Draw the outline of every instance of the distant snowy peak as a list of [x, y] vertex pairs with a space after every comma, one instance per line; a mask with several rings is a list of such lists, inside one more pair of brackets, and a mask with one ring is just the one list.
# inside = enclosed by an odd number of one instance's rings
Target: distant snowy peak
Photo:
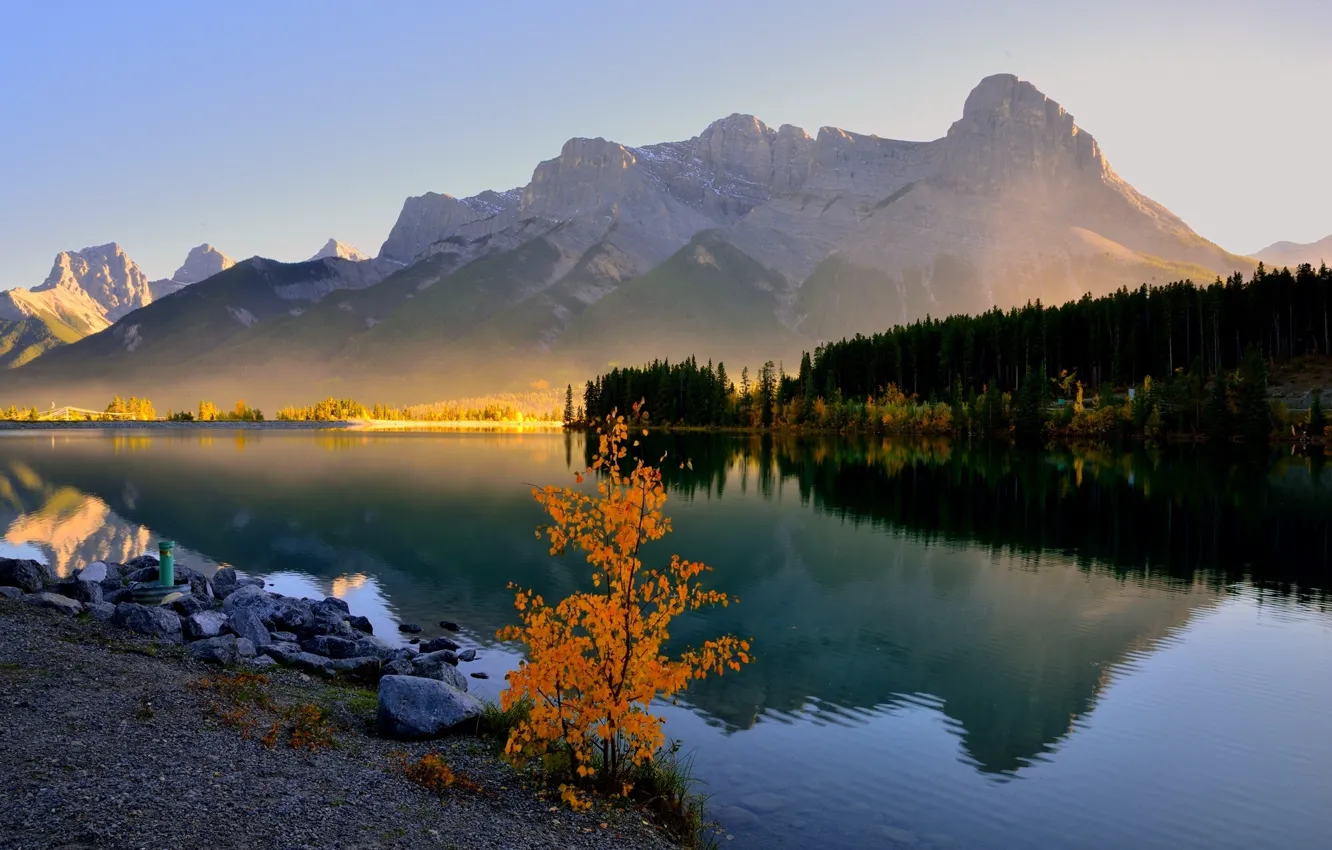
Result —
[[311, 261], [328, 258], [339, 258], [354, 261], [367, 261], [371, 257], [352, 245], [330, 238], [323, 247], [310, 258]]

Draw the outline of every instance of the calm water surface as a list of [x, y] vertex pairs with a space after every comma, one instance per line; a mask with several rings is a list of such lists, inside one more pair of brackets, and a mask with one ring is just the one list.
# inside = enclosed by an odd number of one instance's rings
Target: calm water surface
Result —
[[[1332, 846], [1332, 614], [1328, 603], [1332, 476], [1317, 457], [1222, 458], [1191, 451], [1062, 451], [1034, 454], [937, 442], [779, 440], [739, 437], [655, 438], [650, 450], [690, 459], [694, 468], [670, 472], [675, 533], [657, 547], [714, 565], [712, 584], [739, 597], [741, 604], [684, 620], [674, 635], [688, 643], [725, 630], [755, 638], [757, 661], [740, 674], [700, 684], [677, 706], [663, 706], [670, 733], [691, 753], [728, 847], [1113, 848], [1315, 848]], [[150, 550], [157, 536], [174, 538], [182, 563], [209, 568], [226, 563], [269, 578], [283, 593], [342, 596], [393, 640], [398, 622], [459, 621], [481, 654], [474, 690], [493, 696], [519, 656], [492, 636], [512, 619], [509, 580], [557, 597], [585, 584], [580, 563], [550, 559], [531, 531], [542, 519], [525, 485], [566, 482], [587, 461], [581, 436], [547, 435], [177, 432], [170, 434], [23, 433], [0, 437], [0, 552], [44, 559], [62, 574], [97, 557], [121, 561]]]

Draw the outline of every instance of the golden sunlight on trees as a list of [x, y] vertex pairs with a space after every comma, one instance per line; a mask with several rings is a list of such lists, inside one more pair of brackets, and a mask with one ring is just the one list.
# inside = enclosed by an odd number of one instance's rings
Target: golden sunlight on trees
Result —
[[670, 698], [693, 681], [749, 662], [749, 642], [730, 635], [711, 640], [672, 659], [663, 650], [671, 621], [683, 612], [729, 602], [725, 593], [703, 589], [696, 579], [710, 567], [673, 556], [662, 566], [648, 568], [640, 558], [640, 547], [669, 533], [672, 523], [661, 512], [668, 496], [659, 469], [636, 458], [629, 474], [624, 473], [630, 446], [629, 423], [613, 411], [599, 430], [599, 450], [586, 474], [596, 479], [596, 494], [551, 485], [532, 492], [552, 521], [536, 533], [548, 539], [552, 556], [572, 547], [585, 553], [595, 591], [575, 593], [553, 606], [529, 590], [519, 590], [514, 601], [522, 624], [501, 630], [500, 639], [521, 641], [528, 647], [528, 658], [510, 675], [501, 699], [505, 711], [527, 703], [531, 711], [512, 728], [505, 751], [515, 761], [541, 760], [549, 771], [570, 778], [562, 796], [574, 808], [587, 805], [571, 786], [594, 783], [604, 791], [628, 794], [634, 768], [652, 759], [663, 745], [662, 719], [648, 710], [654, 697]]

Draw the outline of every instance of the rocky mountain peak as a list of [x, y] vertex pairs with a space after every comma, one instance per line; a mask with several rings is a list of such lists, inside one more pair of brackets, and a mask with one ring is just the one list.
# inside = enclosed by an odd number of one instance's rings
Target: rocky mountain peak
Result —
[[343, 242], [330, 238], [321, 249], [310, 258], [311, 261], [329, 258], [337, 258], [355, 261], [363, 261], [371, 258], [355, 247]]
[[1110, 171], [1095, 139], [1076, 125], [1073, 116], [1031, 84], [1007, 73], [985, 77], [972, 91], [964, 104], [962, 117], [949, 128], [945, 141], [939, 179], [957, 189], [978, 193], [992, 193], [1019, 186], [1044, 191], [1068, 187], [1076, 183], [1097, 183]]
[[172, 275], [171, 280], [178, 284], [187, 285], [201, 281], [235, 265], [235, 261], [207, 243], [191, 248], [184, 262]]
[[104, 311], [107, 318], [113, 321], [133, 310], [151, 302], [152, 297], [146, 276], [115, 242], [76, 251], [59, 252], [54, 261], [52, 269], [45, 281], [32, 290], [37, 293], [61, 289], [82, 291]]

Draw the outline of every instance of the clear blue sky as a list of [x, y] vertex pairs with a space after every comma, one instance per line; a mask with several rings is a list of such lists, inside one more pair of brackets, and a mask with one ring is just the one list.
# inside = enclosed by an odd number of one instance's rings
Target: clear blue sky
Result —
[[306, 258], [331, 236], [376, 253], [406, 196], [432, 190], [459, 195], [525, 184], [536, 162], [554, 156], [568, 137], [598, 135], [633, 144], [692, 137], [712, 119], [737, 111], [754, 113], [770, 124], [828, 125], [900, 139], [937, 139], [958, 116], [967, 92], [986, 74], [1009, 71], [1033, 82], [1094, 134], [1118, 173], [1226, 248], [1246, 253], [1278, 239], [1308, 242], [1332, 233], [1332, 49], [1332, 3], [1327, 0], [1116, 0], [1112, 2], [818, 2], [687, 0], [658, 4], [599, 2], [296, 2], [42, 2], [4, 3], [0, 40], [0, 287], [38, 284], [58, 251], [117, 240], [152, 278], [170, 274], [192, 245], [208, 241], [234, 257]]

